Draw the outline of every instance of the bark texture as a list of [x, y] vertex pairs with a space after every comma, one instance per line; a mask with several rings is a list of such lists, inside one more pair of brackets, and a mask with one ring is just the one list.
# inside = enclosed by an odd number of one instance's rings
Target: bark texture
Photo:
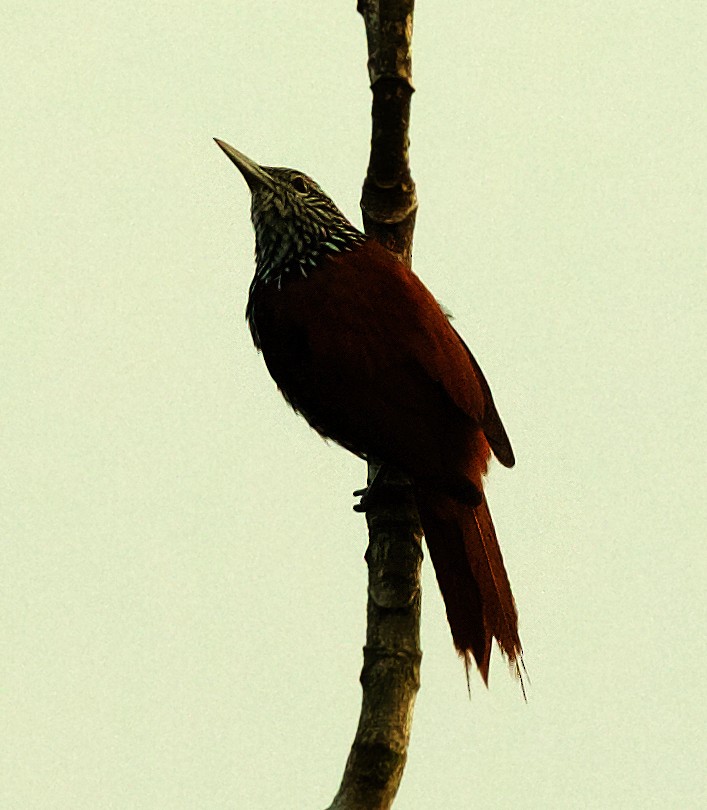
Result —
[[[390, 495], [366, 513], [370, 541], [366, 555], [369, 572], [366, 643], [361, 679], [363, 694], [359, 724], [338, 793], [328, 810], [386, 810], [391, 807], [401, 781], [406, 760], [415, 698], [418, 690], [421, 653], [419, 644], [421, 543], [422, 531], [410, 483], [401, 473], [388, 472], [385, 483]], [[363, 186], [361, 205], [365, 230], [410, 265], [417, 201], [408, 161], [410, 102], [413, 91], [411, 72], [411, 43], [414, 0], [359, 0], [357, 7], [365, 22], [368, 50], [368, 68], [372, 93], [372, 128], [370, 162]], [[372, 480], [378, 466], [369, 463], [368, 482]]]

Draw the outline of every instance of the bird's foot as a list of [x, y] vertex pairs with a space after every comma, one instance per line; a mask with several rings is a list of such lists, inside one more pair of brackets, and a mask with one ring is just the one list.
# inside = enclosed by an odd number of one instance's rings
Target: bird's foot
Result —
[[365, 513], [370, 505], [369, 487], [367, 487], [353, 491], [353, 496], [359, 498], [359, 502], [353, 505], [353, 510], [360, 513]]
[[387, 465], [381, 465], [367, 487], [353, 491], [353, 495], [361, 500], [353, 506], [354, 511], [364, 513], [374, 506], [381, 504], [397, 503], [409, 497], [413, 491], [411, 483], [405, 480], [396, 480], [396, 476], [391, 477], [387, 475]]

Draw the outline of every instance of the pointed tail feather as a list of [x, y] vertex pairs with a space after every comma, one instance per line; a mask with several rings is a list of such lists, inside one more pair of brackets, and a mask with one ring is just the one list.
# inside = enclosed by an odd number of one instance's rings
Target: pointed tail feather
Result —
[[492, 634], [497, 640], [504, 654], [513, 662], [522, 657], [522, 649], [518, 631], [518, 619], [516, 606], [485, 496], [481, 504], [473, 510], [473, 523], [465, 533], [465, 543], [467, 555], [473, 572], [480, 585], [485, 616]]
[[421, 521], [431, 557], [445, 604], [455, 646], [464, 658], [468, 670], [470, 655], [474, 657], [483, 679], [487, 684], [492, 638], [496, 638], [504, 654], [518, 667], [522, 652], [517, 626], [517, 612], [492, 521], [485, 498], [478, 507], [473, 508], [436, 493], [418, 491], [417, 498]]

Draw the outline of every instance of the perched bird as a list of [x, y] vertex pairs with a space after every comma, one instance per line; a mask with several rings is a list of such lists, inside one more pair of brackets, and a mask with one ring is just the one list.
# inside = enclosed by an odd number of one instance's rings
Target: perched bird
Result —
[[[453, 640], [468, 669], [472, 655], [486, 683], [493, 637], [517, 669], [521, 654], [515, 605], [483, 489], [483, 479], [491, 453], [507, 468], [516, 460], [481, 368], [436, 301], [417, 276], [392, 253], [354, 227], [316, 183], [298, 170], [260, 166], [221, 140], [214, 140], [241, 172], [252, 192], [251, 213], [256, 242], [256, 268], [245, 313], [253, 339], [284, 398], [316, 431], [365, 459], [377, 460], [404, 473], [413, 483], [420, 519], [445, 605]], [[372, 485], [362, 499], [363, 509], [374, 496]]]

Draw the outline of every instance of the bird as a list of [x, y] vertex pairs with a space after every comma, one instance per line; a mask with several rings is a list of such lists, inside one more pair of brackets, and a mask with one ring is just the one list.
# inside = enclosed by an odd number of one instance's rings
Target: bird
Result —
[[[493, 638], [518, 675], [523, 661], [515, 602], [482, 486], [491, 454], [506, 468], [515, 465], [513, 450], [480, 366], [431, 292], [401, 259], [354, 226], [314, 180], [297, 169], [262, 166], [220, 139], [213, 139], [244, 177], [251, 193], [251, 217], [255, 235], [255, 272], [249, 290], [245, 316], [255, 345], [285, 400], [321, 435], [364, 459], [381, 462], [380, 478], [389, 469], [399, 470], [411, 481], [425, 539], [444, 602], [453, 642], [465, 665], [468, 680], [472, 657], [487, 687]], [[376, 479], [362, 493], [360, 509], [370, 508], [376, 496]]]

